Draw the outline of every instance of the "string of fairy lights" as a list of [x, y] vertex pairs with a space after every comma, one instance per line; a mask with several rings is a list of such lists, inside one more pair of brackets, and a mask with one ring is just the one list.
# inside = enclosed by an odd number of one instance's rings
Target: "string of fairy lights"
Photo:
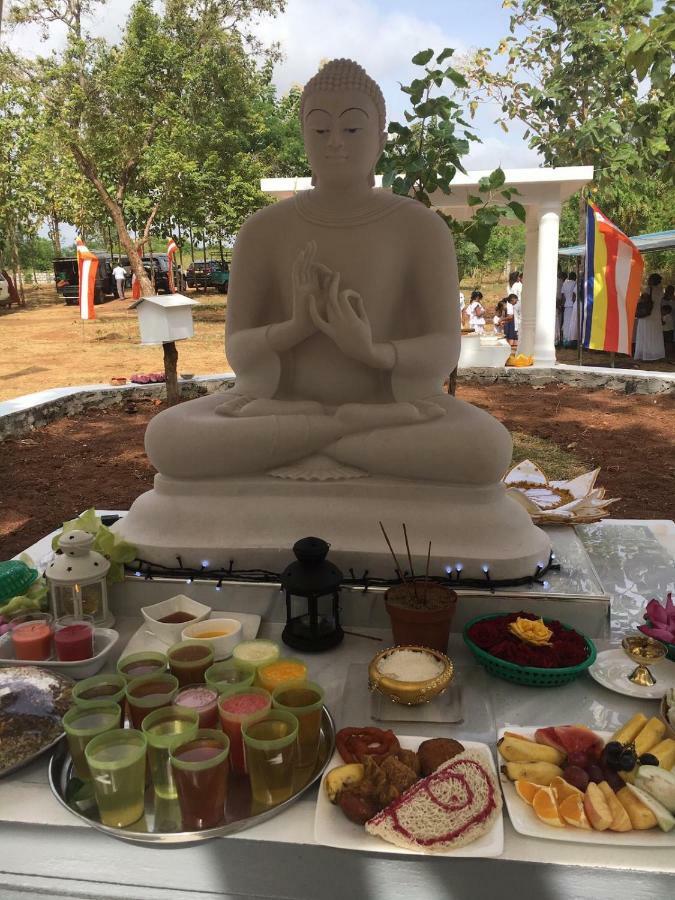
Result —
[[[176, 555], [177, 566], [163, 565], [140, 559], [125, 567], [128, 574], [149, 581], [156, 579], [170, 579], [190, 584], [196, 581], [214, 582], [215, 590], [220, 591], [224, 585], [239, 583], [281, 585], [281, 573], [263, 569], [242, 569], [236, 567], [234, 559], [230, 559], [228, 567], [211, 566], [208, 560], [202, 560], [200, 565], [193, 567], [185, 565], [181, 555]], [[482, 566], [484, 578], [471, 578], [461, 577], [464, 570], [462, 562], [446, 565], [444, 575], [427, 577], [428, 582], [452, 587], [495, 590], [496, 588], [526, 586], [538, 583], [545, 590], [550, 586], [544, 576], [550, 571], [556, 571], [561, 568], [552, 552], [547, 562], [538, 562], [534, 574], [516, 579], [505, 580], [493, 579], [490, 574], [490, 568], [487, 563]], [[351, 589], [360, 589], [365, 593], [372, 588], [388, 588], [402, 583], [400, 578], [387, 579], [371, 576], [366, 569], [359, 575], [350, 567], [340, 586]], [[403, 571], [403, 579], [411, 578], [409, 571]]]

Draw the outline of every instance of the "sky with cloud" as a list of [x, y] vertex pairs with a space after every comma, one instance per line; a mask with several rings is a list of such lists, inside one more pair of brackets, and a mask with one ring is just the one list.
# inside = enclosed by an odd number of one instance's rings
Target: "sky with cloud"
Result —
[[[459, 54], [480, 46], [494, 47], [508, 31], [508, 12], [502, 9], [500, 0], [377, 0], [287, 0], [285, 12], [273, 18], [267, 17], [255, 23], [254, 32], [265, 45], [279, 43], [284, 58], [276, 68], [274, 80], [281, 93], [295, 83], [303, 83], [314, 74], [322, 60], [340, 56], [352, 58], [361, 63], [382, 88], [390, 119], [401, 119], [407, 98], [399, 88], [416, 74], [410, 59], [417, 51], [429, 47], [439, 51], [449, 45]], [[486, 105], [478, 111], [475, 124], [482, 143], [474, 143], [465, 164], [472, 169], [491, 169], [499, 165], [506, 167], [537, 166], [540, 160], [522, 138], [523, 128], [515, 122], [506, 135], [494, 122], [496, 111]], [[96, 7], [87, 27], [93, 34], [115, 41], [119, 36], [134, 0], [108, 0]], [[42, 44], [38, 28], [25, 26], [8, 34], [3, 26], [3, 41], [28, 55], [59, 47], [63, 41], [63, 31], [52, 25], [47, 42]]]

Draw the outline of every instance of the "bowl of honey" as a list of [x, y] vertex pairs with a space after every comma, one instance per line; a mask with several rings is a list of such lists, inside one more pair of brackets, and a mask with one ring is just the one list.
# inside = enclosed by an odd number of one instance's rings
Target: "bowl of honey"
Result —
[[234, 648], [242, 639], [242, 624], [237, 619], [224, 618], [213, 618], [197, 623], [193, 623], [182, 629], [182, 640], [204, 641], [210, 644], [214, 652], [214, 657], [216, 661], [228, 658], [232, 653]]
[[180, 641], [183, 630], [189, 625], [194, 625], [206, 620], [211, 613], [211, 608], [184, 595], [179, 594], [150, 606], [142, 607], [141, 610], [148, 629], [158, 639], [167, 645], [171, 645]]

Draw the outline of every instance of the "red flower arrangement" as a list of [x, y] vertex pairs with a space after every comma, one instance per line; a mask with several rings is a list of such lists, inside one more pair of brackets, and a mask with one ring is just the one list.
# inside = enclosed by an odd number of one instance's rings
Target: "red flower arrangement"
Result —
[[535, 646], [527, 643], [509, 631], [509, 624], [520, 618], [536, 620], [540, 617], [523, 611], [476, 622], [468, 630], [467, 635], [478, 647], [496, 657], [521, 666], [541, 668], [566, 668], [578, 665], [588, 658], [589, 649], [583, 636], [571, 629], [566, 628], [558, 620], [551, 620], [546, 623], [553, 633], [549, 646]]

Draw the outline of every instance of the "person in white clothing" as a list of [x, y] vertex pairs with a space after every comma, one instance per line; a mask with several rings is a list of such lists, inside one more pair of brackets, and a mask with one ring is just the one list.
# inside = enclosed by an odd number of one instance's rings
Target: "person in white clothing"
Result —
[[577, 331], [578, 327], [577, 292], [577, 286], [574, 272], [569, 272], [566, 277], [561, 287], [561, 292], [563, 299], [563, 344], [567, 346], [575, 343], [578, 339]]
[[482, 304], [483, 296], [480, 291], [474, 290], [471, 295], [471, 301], [466, 309], [469, 316], [469, 326], [473, 329], [476, 334], [484, 334], [485, 318], [485, 310]]
[[512, 294], [516, 296], [520, 302], [522, 295], [522, 273], [516, 271], [509, 274], [509, 286], [508, 295]]
[[126, 271], [119, 263], [113, 268], [112, 274], [116, 284], [117, 296], [124, 301], [125, 297], [125, 289]]
[[662, 284], [662, 276], [655, 272], [648, 277], [648, 286], [647, 301], [651, 303], [651, 309], [648, 315], [637, 319], [634, 359], [648, 361], [659, 360], [665, 358], [665, 349], [662, 322], [662, 302], [664, 291]]
[[517, 348], [519, 327], [520, 323], [520, 301], [516, 293], [511, 293], [502, 301], [504, 304], [504, 315], [502, 322], [504, 329], [504, 334], [510, 345], [513, 351]]

